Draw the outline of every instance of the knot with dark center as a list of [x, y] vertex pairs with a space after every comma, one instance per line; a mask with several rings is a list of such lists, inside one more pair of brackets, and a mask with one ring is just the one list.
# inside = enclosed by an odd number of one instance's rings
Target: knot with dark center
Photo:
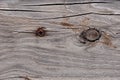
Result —
[[94, 42], [97, 40], [99, 40], [101, 36], [101, 32], [98, 30], [94, 28], [89, 28], [89, 29], [82, 31], [82, 32], [79, 37], [83, 38], [85, 41]]
[[35, 32], [36, 37], [37, 36], [44, 37], [46, 35], [46, 31], [44, 27], [39, 27]]

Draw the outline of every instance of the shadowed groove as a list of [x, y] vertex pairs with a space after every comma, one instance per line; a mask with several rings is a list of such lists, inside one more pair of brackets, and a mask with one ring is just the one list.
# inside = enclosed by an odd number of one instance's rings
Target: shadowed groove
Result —
[[40, 4], [34, 5], [22, 5], [25, 6], [50, 6], [63, 5], [75, 5], [84, 4], [88, 4], [101, 3], [112, 3], [108, 1], [101, 2], [103, 1], [99, 2], [81, 2], [77, 3], [79, 2], [66, 3], [56, 3], [46, 4], [42, 4], [38, 5]]

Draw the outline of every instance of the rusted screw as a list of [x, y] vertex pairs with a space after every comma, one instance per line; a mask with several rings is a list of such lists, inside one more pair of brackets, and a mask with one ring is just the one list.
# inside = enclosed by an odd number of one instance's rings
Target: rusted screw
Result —
[[47, 34], [46, 33], [45, 27], [39, 27], [35, 32], [36, 37], [37, 36], [43, 37]]

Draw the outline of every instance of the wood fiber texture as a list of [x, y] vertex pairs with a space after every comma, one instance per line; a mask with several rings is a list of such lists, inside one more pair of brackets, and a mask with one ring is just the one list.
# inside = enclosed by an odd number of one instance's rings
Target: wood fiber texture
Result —
[[[110, 1], [113, 3], [100, 3], [86, 4], [62, 5], [68, 3], [78, 3], [100, 1], [105, 1], [103, 0], [48, 0], [0, 0], [0, 80], [26, 80], [21, 76], [27, 76], [33, 80], [115, 80], [119, 80], [120, 74], [120, 19], [120, 15], [105, 15], [91, 14], [80, 16], [76, 14], [91, 13], [112, 14], [120, 14], [120, 2], [116, 0], [117, 1]], [[80, 43], [77, 37], [78, 35], [74, 30], [68, 29], [61, 29], [67, 26], [71, 26], [66, 24], [66, 26], [57, 24], [54, 24], [54, 22], [63, 22], [66, 20], [71, 24], [77, 27], [83, 28], [85, 26], [76, 26], [80, 24], [87, 26], [91, 26], [99, 29], [106, 32], [112, 36], [111, 41], [118, 48], [113, 48], [97, 42], [96, 46], [90, 48], [86, 50], [87, 45]], [[47, 30], [51, 30], [56, 32], [47, 32], [47, 35], [44, 37], [39, 37], [35, 36], [34, 31], [39, 27], [46, 27]], [[76, 15], [76, 16], [72, 16], [68, 18], [64, 18], [71, 15]], [[42, 5], [45, 4], [56, 4], [57, 5]], [[32, 33], [25, 33], [27, 32], [34, 32]]]

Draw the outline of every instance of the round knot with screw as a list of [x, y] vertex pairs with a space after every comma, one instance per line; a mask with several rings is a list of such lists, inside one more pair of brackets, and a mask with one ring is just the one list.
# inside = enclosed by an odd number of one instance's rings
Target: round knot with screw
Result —
[[46, 35], [46, 31], [44, 27], [39, 27], [35, 32], [36, 37], [37, 36], [44, 37]]

